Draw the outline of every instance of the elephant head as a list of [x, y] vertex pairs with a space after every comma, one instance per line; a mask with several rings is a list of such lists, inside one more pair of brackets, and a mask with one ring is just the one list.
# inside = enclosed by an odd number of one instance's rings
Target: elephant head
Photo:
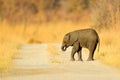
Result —
[[70, 33], [72, 32], [68, 33], [64, 36], [61, 49], [63, 50], [61, 51], [66, 51], [66, 49], [70, 46], [71, 46], [78, 40], [78, 36], [76, 32], [74, 32]]

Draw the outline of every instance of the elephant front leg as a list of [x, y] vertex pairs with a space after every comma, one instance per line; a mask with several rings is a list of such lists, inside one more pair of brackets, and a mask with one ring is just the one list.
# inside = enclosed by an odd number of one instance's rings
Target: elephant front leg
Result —
[[75, 60], [74, 56], [77, 51], [78, 51], [79, 45], [77, 42], [73, 45], [73, 48], [71, 54], [71, 61], [75, 61]]
[[76, 52], [74, 48], [73, 47], [71, 54], [71, 59], [69, 60], [74, 61], [75, 61], [75, 60], [74, 56]]

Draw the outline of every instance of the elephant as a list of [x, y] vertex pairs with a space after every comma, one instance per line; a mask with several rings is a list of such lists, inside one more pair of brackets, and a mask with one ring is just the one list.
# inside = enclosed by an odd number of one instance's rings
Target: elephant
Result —
[[94, 59], [94, 53], [96, 49], [96, 48], [98, 44], [98, 50], [99, 52], [100, 40], [98, 34], [95, 30], [96, 29], [88, 28], [86, 29], [82, 29], [73, 31], [66, 34], [65, 35], [63, 39], [62, 46], [61, 47], [62, 51], [66, 51], [66, 49], [70, 46], [72, 46], [71, 57], [71, 61], [75, 61], [74, 55], [76, 54], [74, 53], [78, 53], [78, 61], [83, 61], [82, 58], [82, 50], [81, 52], [82, 48], [87, 48], [89, 51], [89, 56], [87, 60], [88, 61], [93, 61]]

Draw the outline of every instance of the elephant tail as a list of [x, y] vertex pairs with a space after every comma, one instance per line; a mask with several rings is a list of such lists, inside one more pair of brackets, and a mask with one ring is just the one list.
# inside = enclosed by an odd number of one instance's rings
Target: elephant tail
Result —
[[100, 43], [100, 38], [98, 38], [98, 51], [99, 53]]

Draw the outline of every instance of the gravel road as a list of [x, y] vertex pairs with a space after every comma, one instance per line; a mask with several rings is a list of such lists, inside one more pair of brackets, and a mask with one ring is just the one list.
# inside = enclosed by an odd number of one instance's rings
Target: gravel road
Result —
[[[62, 52], [60, 49], [60, 44], [24, 44], [20, 49], [20, 53], [16, 55], [14, 59], [13, 60], [13, 66], [11, 70], [7, 72], [9, 73], [5, 75], [0, 77], [0, 80], [120, 80], [120, 75], [119, 70], [118, 70], [114, 68], [103, 64], [97, 60], [93, 61], [86, 61], [86, 59], [88, 55], [86, 54], [83, 55], [84, 59], [84, 61], [70, 61], [70, 56], [71, 48], [69, 48], [66, 52]], [[49, 46], [51, 47], [48, 47]], [[84, 51], [83, 52], [84, 54]]]

